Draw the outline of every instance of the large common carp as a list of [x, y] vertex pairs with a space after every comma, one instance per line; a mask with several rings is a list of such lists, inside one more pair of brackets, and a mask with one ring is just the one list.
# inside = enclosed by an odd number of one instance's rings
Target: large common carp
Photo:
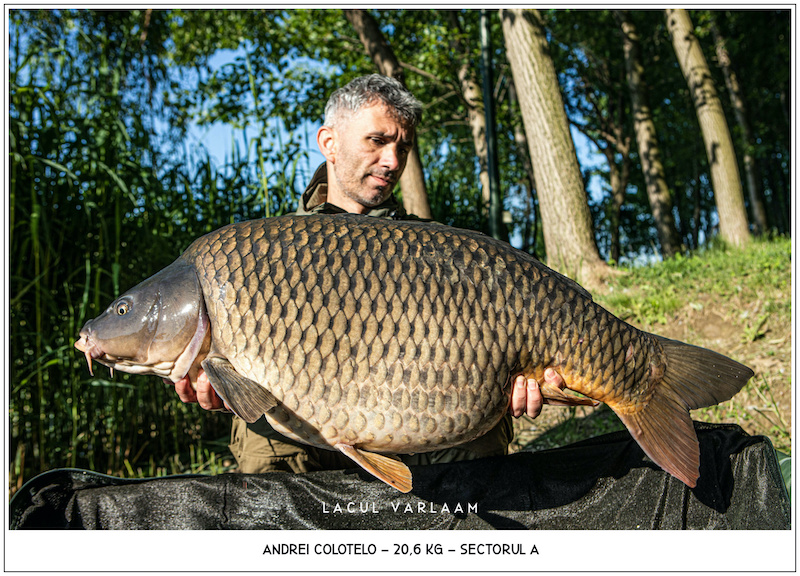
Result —
[[[524, 253], [480, 233], [430, 223], [389, 220], [347, 214], [279, 217], [227, 225], [196, 240], [176, 261], [114, 301], [100, 317], [87, 322], [76, 345], [88, 358], [126, 372], [158, 375], [175, 381], [203, 367], [217, 393], [235, 413], [251, 423], [265, 414], [271, 426], [289, 438], [323, 448], [341, 451], [374, 475], [401, 490], [411, 490], [411, 471], [390, 454], [425, 452], [461, 444], [488, 432], [503, 417], [509, 406], [512, 381], [518, 373], [541, 380], [546, 367], [554, 367], [571, 390], [612, 407], [650, 458], [666, 471], [693, 487], [699, 475], [699, 446], [688, 411], [730, 399], [754, 373], [750, 369], [718, 353], [640, 331], [598, 306], [585, 289]], [[557, 390], [544, 390], [555, 403], [571, 401]]]

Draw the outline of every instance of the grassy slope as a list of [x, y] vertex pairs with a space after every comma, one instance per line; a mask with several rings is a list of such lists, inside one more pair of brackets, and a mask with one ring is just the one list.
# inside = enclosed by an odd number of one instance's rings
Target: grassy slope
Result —
[[[718, 351], [753, 368], [755, 376], [739, 394], [721, 405], [693, 411], [692, 418], [699, 421], [737, 423], [748, 433], [768, 436], [777, 450], [791, 454], [791, 242], [787, 239], [755, 242], [745, 251], [716, 248], [692, 256], [625, 271], [607, 283], [605, 289], [593, 292], [595, 300], [621, 318], [644, 330]], [[547, 449], [624, 428], [615, 415], [606, 406], [591, 409], [568, 409], [546, 406], [538, 419], [521, 418], [516, 423], [517, 436], [512, 449]]]

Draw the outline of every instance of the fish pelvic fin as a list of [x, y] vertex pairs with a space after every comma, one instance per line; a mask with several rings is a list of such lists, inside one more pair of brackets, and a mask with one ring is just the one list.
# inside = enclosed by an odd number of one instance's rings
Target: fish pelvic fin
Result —
[[598, 406], [599, 402], [586, 397], [567, 394], [560, 388], [546, 383], [541, 383], [540, 388], [544, 404], [556, 406]]
[[347, 444], [339, 443], [334, 446], [344, 454], [350, 458], [365, 470], [389, 485], [404, 493], [410, 492], [412, 488], [412, 477], [410, 469], [401, 461], [392, 457], [362, 450]]
[[254, 423], [270, 410], [278, 405], [278, 400], [265, 388], [256, 382], [239, 374], [228, 360], [218, 357], [208, 357], [201, 363], [213, 388], [237, 416], [249, 423]]
[[751, 369], [714, 351], [653, 335], [665, 353], [665, 369], [660, 381], [656, 383], [654, 393], [645, 407], [636, 411], [620, 410], [612, 406], [637, 442], [651, 459], [663, 469], [692, 488], [696, 486], [699, 475], [699, 444], [690, 415], [689, 410], [713, 405], [731, 398], [741, 389], [754, 374]]

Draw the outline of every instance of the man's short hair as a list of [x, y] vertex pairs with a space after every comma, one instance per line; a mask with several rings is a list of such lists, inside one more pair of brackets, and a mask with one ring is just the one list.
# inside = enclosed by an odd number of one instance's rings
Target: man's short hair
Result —
[[373, 74], [357, 78], [332, 93], [325, 107], [325, 126], [334, 126], [336, 122], [348, 118], [362, 108], [379, 103], [384, 104], [398, 119], [414, 128], [420, 123], [422, 116], [422, 105], [400, 82], [395, 79], [378, 74]]

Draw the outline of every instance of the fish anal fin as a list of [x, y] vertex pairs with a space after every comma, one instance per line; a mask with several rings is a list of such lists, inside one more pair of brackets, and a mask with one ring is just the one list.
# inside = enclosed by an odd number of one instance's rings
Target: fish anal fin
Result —
[[278, 405], [277, 399], [265, 388], [256, 382], [240, 375], [228, 360], [218, 357], [208, 357], [201, 364], [207, 375], [210, 382], [217, 394], [221, 397], [234, 413], [249, 423], [255, 422], [270, 410]]
[[669, 393], [659, 389], [654, 395], [644, 409], [634, 412], [615, 411], [642, 449], [658, 466], [693, 489], [699, 477], [699, 461], [700, 457], [699, 444], [687, 407]]
[[566, 394], [560, 387], [546, 383], [541, 383], [540, 390], [543, 398], [544, 404], [559, 406], [596, 406], [600, 403], [585, 397]]
[[404, 493], [411, 491], [412, 487], [412, 477], [410, 469], [401, 461], [392, 457], [362, 450], [348, 444], [338, 443], [334, 447], [350, 458], [365, 470], [384, 482]]

